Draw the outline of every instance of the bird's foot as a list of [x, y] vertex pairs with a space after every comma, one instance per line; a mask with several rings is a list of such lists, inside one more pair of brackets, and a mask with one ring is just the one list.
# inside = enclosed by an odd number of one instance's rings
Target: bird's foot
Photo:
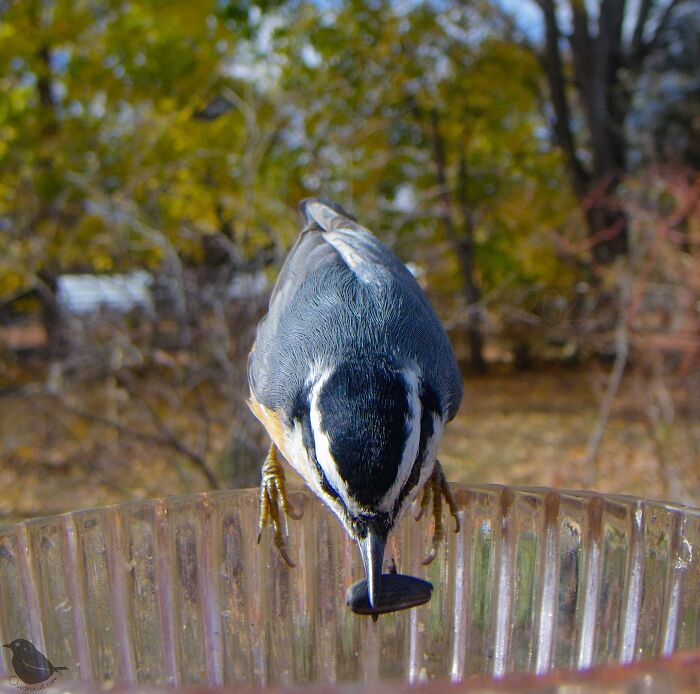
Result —
[[301, 513], [294, 510], [290, 503], [286, 492], [284, 472], [278, 457], [278, 452], [276, 446], [272, 444], [262, 469], [262, 480], [260, 489], [259, 520], [258, 525], [259, 529], [258, 540], [259, 544], [265, 525], [271, 524], [273, 531], [273, 542], [282, 557], [292, 569], [295, 565], [288, 554], [286, 540], [283, 533], [282, 513], [296, 520], [301, 519]]
[[421, 564], [428, 565], [436, 558], [439, 545], [444, 538], [445, 532], [442, 509], [443, 505], [443, 496], [447, 503], [451, 514], [455, 521], [455, 533], [460, 532], [460, 522], [457, 505], [439, 461], [436, 461], [433, 472], [425, 485], [419, 511], [415, 520], [420, 520], [426, 512], [432, 499], [432, 507], [435, 526], [431, 548]]

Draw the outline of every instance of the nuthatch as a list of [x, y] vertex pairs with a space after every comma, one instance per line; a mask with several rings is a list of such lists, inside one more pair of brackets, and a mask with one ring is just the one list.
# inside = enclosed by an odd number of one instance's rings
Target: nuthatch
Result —
[[432, 499], [435, 522], [433, 546], [425, 562], [432, 561], [443, 534], [441, 497], [445, 497], [460, 530], [456, 506], [436, 457], [445, 424], [455, 416], [462, 400], [462, 379], [448, 337], [418, 283], [396, 256], [336, 204], [312, 198], [299, 205], [306, 224], [283, 266], [271, 296], [268, 313], [260, 323], [248, 363], [251, 408], [273, 440], [264, 466], [261, 489], [260, 532], [271, 521], [276, 546], [291, 567], [282, 530], [280, 510], [297, 518], [287, 499], [278, 450], [317, 496], [334, 511], [351, 537], [358, 542], [367, 578], [370, 606], [375, 604], [380, 594], [383, 557], [387, 538], [405, 507], [424, 488], [421, 516]]

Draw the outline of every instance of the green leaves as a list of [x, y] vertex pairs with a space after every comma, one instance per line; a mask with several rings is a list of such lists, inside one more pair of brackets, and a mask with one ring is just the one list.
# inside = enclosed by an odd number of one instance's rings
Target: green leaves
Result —
[[[273, 246], [287, 247], [297, 231], [296, 202], [305, 195], [320, 194], [336, 198], [362, 213], [362, 220], [425, 270], [428, 283], [459, 287], [461, 267], [452, 259], [435, 260], [428, 247], [445, 242], [430, 120], [436, 117], [445, 146], [447, 182], [454, 202], [463, 195], [464, 210], [452, 212], [460, 234], [473, 228], [478, 278], [487, 293], [502, 285], [556, 284], [565, 276], [547, 240], [550, 229], [561, 226], [572, 202], [559, 184], [563, 177], [561, 163], [545, 138], [538, 93], [539, 65], [503, 33], [487, 2], [448, 6], [428, 2], [403, 5], [350, 0], [330, 6], [308, 2], [234, 2], [53, 0], [10, 4], [0, 22], [0, 215], [9, 231], [0, 235], [0, 254], [14, 259], [0, 266], [0, 292], [13, 292], [19, 274], [27, 285], [42, 267], [99, 272], [157, 265], [170, 247], [188, 264], [202, 262], [205, 237], [222, 234], [246, 260]], [[211, 104], [226, 104], [211, 118], [202, 116]]]

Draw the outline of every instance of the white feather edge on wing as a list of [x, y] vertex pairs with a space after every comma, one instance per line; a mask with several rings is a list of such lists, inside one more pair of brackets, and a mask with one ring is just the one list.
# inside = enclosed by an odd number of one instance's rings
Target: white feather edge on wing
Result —
[[332, 246], [355, 275], [365, 283], [381, 283], [387, 271], [382, 254], [378, 250], [379, 242], [371, 231], [356, 223], [350, 228], [341, 226], [348, 221], [346, 217], [322, 202], [314, 201], [306, 204], [306, 211], [310, 217], [314, 219], [323, 231], [324, 240]]
[[380, 284], [385, 281], [389, 272], [375, 246], [376, 240], [369, 231], [342, 229], [324, 234], [324, 238], [336, 251], [349, 268], [362, 282]]
[[305, 212], [324, 230], [329, 230], [334, 219], [339, 216], [338, 212], [324, 203], [317, 201], [310, 201], [305, 204]]

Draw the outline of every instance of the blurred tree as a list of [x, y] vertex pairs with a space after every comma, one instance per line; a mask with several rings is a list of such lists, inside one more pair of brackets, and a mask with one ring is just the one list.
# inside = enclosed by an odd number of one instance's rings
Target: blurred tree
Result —
[[698, 71], [700, 64], [700, 13], [688, 2], [677, 8], [666, 24], [647, 60], [646, 68], [633, 95], [633, 105], [630, 120], [630, 140], [634, 150], [635, 161], [644, 165], [662, 163], [700, 171], [700, 75]]
[[[632, 105], [632, 92], [648, 64], [647, 58], [656, 50], [682, 0], [667, 0], [664, 4], [649, 0], [632, 3], [622, 0], [599, 0], [593, 3], [580, 0], [571, 0], [565, 5], [554, 0], [536, 0], [541, 10], [544, 23], [544, 45], [540, 54], [548, 81], [553, 133], [564, 154], [572, 187], [584, 210], [595, 264], [607, 265], [628, 250], [628, 225], [623, 207], [616, 198], [616, 192], [628, 165], [628, 145], [627, 123]], [[570, 16], [570, 30], [567, 35], [562, 28], [562, 16], [566, 11]], [[578, 99], [578, 109], [571, 107], [571, 85]]]
[[[476, 372], [484, 369], [483, 340], [484, 294], [508, 287], [555, 283], [567, 276], [549, 244], [542, 242], [547, 229], [562, 223], [571, 204], [566, 195], [554, 195], [561, 169], [559, 159], [544, 139], [537, 89], [538, 65], [529, 53], [499, 34], [499, 27], [488, 3], [476, 2], [456, 7], [424, 2], [401, 7], [353, 0], [330, 12], [307, 4], [294, 31], [281, 29], [276, 36], [278, 48], [290, 54], [282, 80], [297, 129], [301, 169], [306, 187], [351, 201], [349, 206], [362, 211], [364, 221], [398, 243], [416, 246], [418, 263], [431, 257], [433, 245], [446, 243], [455, 263], [439, 262], [432, 277], [451, 291], [461, 289], [466, 316], [471, 365]], [[451, 276], [460, 278], [453, 286]]]
[[[295, 1], [168, 3], [166, 13], [158, 0], [33, 0], [0, 8], [0, 134], [0, 295], [7, 298], [32, 287], [40, 289], [50, 344], [61, 345], [55, 294], [57, 276], [67, 271], [110, 272], [145, 266], [155, 270], [173, 291], [168, 303], [180, 327], [177, 344], [188, 345], [194, 304], [186, 285], [216, 275], [223, 282], [242, 267], [261, 267], [279, 258], [298, 227], [292, 205], [307, 193], [342, 199], [389, 242], [414, 257], [434, 290], [443, 289], [446, 308], [466, 324], [473, 368], [484, 369], [483, 336], [487, 306], [504, 316], [510, 305], [532, 312], [537, 292], [568, 291], [582, 271], [571, 258], [560, 257], [552, 232], [561, 232], [574, 203], [559, 183], [567, 168], [587, 224], [595, 263], [606, 263], [626, 247], [625, 218], [613, 197], [628, 157], [629, 139], [624, 130], [630, 110], [629, 87], [668, 38], [680, 2], [640, 2], [633, 13], [622, 0], [600, 0], [598, 23], [591, 3], [571, 3], [569, 36], [555, 0], [538, 0], [546, 26], [544, 64], [551, 95], [549, 110], [563, 155], [549, 145], [540, 92], [543, 72], [533, 54], [512, 40], [512, 28], [494, 3], [479, 0], [457, 3], [418, 2], [399, 5], [350, 0], [332, 5]], [[571, 91], [580, 98], [582, 118], [577, 118]]]
[[[176, 277], [175, 286], [182, 285], [181, 264], [202, 262], [213, 240], [242, 263], [268, 247], [284, 205], [286, 187], [294, 187], [294, 176], [285, 177], [287, 151], [276, 146], [281, 121], [272, 103], [260, 98], [250, 74], [237, 72], [241, 43], [261, 27], [265, 19], [255, 8], [234, 12], [224, 3], [174, 1], [165, 6], [157, 0], [123, 3], [110, 0], [35, 0], [4, 5], [0, 17], [0, 70], [3, 86], [0, 96], [0, 225], [0, 296], [5, 299], [31, 288], [39, 289], [50, 348], [63, 345], [56, 296], [57, 277], [64, 272], [109, 272], [147, 266]], [[235, 108], [216, 120], [202, 120], [201, 110], [224, 92]], [[184, 292], [178, 291], [174, 302], [185, 322]], [[276, 195], [259, 195], [273, 184]]]

